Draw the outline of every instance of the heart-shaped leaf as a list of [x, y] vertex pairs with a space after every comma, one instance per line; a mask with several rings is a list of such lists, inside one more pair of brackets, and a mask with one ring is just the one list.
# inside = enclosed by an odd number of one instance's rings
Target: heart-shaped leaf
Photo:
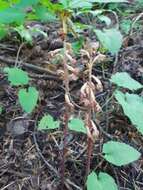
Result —
[[72, 130], [77, 132], [81, 132], [85, 134], [87, 134], [86, 128], [85, 128], [83, 120], [82, 120], [78, 118], [74, 118], [70, 120], [68, 125], [70, 130]]
[[14, 86], [24, 85], [28, 84], [29, 80], [29, 78], [27, 72], [24, 71], [15, 67], [16, 68], [12, 68], [6, 67], [5, 69], [4, 67], [4, 72], [8, 74], [8, 81], [10, 81], [10, 84]]
[[120, 91], [116, 90], [115, 95], [115, 97], [119, 103], [119, 105], [120, 103], [126, 116], [128, 116], [132, 123], [138, 130], [140, 132], [143, 134], [143, 97], [141, 97], [135, 94], [131, 94], [127, 93], [125, 94]]
[[59, 121], [55, 121], [51, 115], [47, 115], [43, 116], [39, 123], [38, 128], [40, 130], [44, 130], [55, 129], [59, 128], [60, 122]]
[[8, 8], [4, 10], [0, 11], [0, 23], [3, 24], [18, 23], [23, 23], [24, 19], [26, 15], [25, 13], [17, 9], [12, 7], [13, 8]]
[[130, 89], [131, 90], [136, 90], [142, 88], [143, 88], [143, 85], [142, 85], [138, 82], [132, 78], [131, 78], [129, 74], [125, 72], [117, 72], [116, 74], [112, 75], [111, 80], [109, 80], [117, 85], [117, 86]]
[[140, 152], [137, 151], [137, 150], [130, 146], [124, 143], [117, 142], [113, 141], [110, 141], [106, 143], [103, 146], [103, 151], [101, 151], [105, 154], [104, 157], [107, 161], [117, 166], [120, 166], [128, 164], [136, 160], [141, 156]]
[[27, 91], [26, 89], [21, 89], [18, 94], [18, 96], [20, 104], [25, 112], [30, 113], [32, 112], [36, 105], [38, 100], [38, 90], [37, 92], [36, 88], [32, 87], [29, 87]]
[[97, 190], [95, 189], [100, 190], [118, 190], [117, 186], [114, 180], [111, 176], [106, 173], [102, 172], [101, 171], [97, 177], [97, 174], [94, 172], [92, 172], [92, 173], [88, 175], [87, 182], [86, 181], [87, 186], [87, 190]]
[[122, 44], [122, 36], [119, 30], [115, 28], [110, 28], [112, 29], [104, 29], [103, 31], [101, 30], [94, 29], [96, 30], [94, 30], [96, 34], [102, 45], [106, 48], [113, 54], [117, 53], [120, 49]]

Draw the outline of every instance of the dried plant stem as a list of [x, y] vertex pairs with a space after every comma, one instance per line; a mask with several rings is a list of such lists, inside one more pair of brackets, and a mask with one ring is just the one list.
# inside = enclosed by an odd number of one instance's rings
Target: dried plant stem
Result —
[[[61, 189], [64, 189], [64, 183], [65, 167], [65, 157], [67, 146], [66, 148], [67, 142], [68, 127], [68, 123], [70, 116], [70, 108], [65, 99], [65, 105], [64, 122], [63, 139], [63, 148], [62, 152], [61, 169]], [[64, 70], [64, 80], [65, 92], [65, 96], [68, 95], [69, 95], [69, 72], [67, 66], [67, 58], [66, 54], [67, 50], [66, 45], [67, 27], [66, 22], [66, 17], [64, 17], [62, 18], [64, 37], [64, 44], [63, 42], [64, 48], [63, 62]]]
[[[87, 156], [86, 171], [86, 175], [87, 177], [90, 171], [91, 159], [91, 158], [93, 150], [93, 142], [91, 138], [89, 137], [87, 137], [87, 146], [88, 144], [87, 149]], [[87, 124], [87, 128], [88, 126], [89, 130], [91, 129], [91, 125], [92, 113], [92, 107], [90, 104], [89, 108], [86, 118]], [[89, 67], [89, 76], [88, 78], [90, 87], [92, 88], [92, 73], [93, 63], [91, 59], [90, 58]], [[89, 94], [89, 100], [91, 104], [92, 101], [91, 94], [91, 90]]]
[[[92, 142], [91, 138], [87, 137], [87, 156], [86, 169], [86, 177], [89, 175], [90, 171], [91, 160], [93, 149], [93, 140]], [[88, 126], [90, 129], [91, 122], [90, 124], [90, 119], [88, 122]], [[89, 115], [91, 114], [89, 114], [88, 117], [91, 117]]]

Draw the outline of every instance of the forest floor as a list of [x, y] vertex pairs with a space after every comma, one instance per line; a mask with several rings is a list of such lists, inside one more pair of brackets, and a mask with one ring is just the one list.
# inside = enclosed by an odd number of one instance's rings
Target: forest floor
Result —
[[[28, 72], [30, 77], [32, 78], [31, 83], [40, 91], [40, 97], [37, 108], [29, 116], [23, 113], [17, 101], [17, 89], [10, 86], [4, 74], [0, 71], [0, 100], [1, 104], [4, 109], [0, 117], [0, 190], [58, 190], [60, 182], [59, 177], [61, 159], [62, 143], [62, 129], [48, 132], [43, 132], [36, 130], [36, 126], [40, 118], [45, 114], [49, 113], [56, 119], [62, 119], [65, 107], [64, 98], [64, 89], [62, 81], [55, 72], [61, 69], [59, 64], [53, 64], [55, 61], [54, 57], [57, 49], [60, 49], [64, 46], [59, 33], [59, 25], [53, 24], [46, 25], [38, 22], [32, 22], [33, 27], [42, 27], [48, 34], [48, 39], [35, 38], [34, 45], [30, 46], [25, 44], [22, 47], [19, 39], [14, 37], [14, 34], [0, 43], [0, 68], [14, 65], [18, 51], [20, 50], [17, 63]], [[130, 36], [124, 35], [124, 42], [122, 48], [116, 57], [106, 54], [106, 60], [95, 65], [92, 73], [100, 79], [104, 88], [102, 92], [95, 95], [102, 108], [103, 112], [97, 116], [96, 120], [100, 135], [94, 146], [94, 151], [91, 168], [97, 171], [105, 171], [114, 177], [120, 190], [143, 190], [143, 158], [133, 163], [123, 167], [116, 167], [106, 162], [101, 155], [101, 151], [103, 143], [109, 140], [117, 140], [132, 145], [143, 154], [143, 138], [131, 124], [129, 120], [124, 114], [121, 108], [117, 103], [113, 96], [114, 87], [109, 80], [112, 74], [121, 71], [126, 71], [136, 80], [143, 84], [143, 30], [135, 29]], [[67, 139], [66, 167], [65, 176], [65, 190], [82, 190], [84, 186], [85, 167], [87, 155], [86, 135], [69, 132]], [[86, 79], [86, 72], [83, 67], [79, 79], [70, 83], [70, 94], [76, 104], [79, 105], [79, 91], [81, 87]], [[87, 31], [82, 34], [92, 42], [96, 41], [95, 37], [90, 33], [89, 37]], [[73, 115], [82, 115], [82, 110], [77, 106]], [[75, 57], [78, 61], [80, 66], [80, 57]], [[137, 93], [143, 95], [143, 90]]]

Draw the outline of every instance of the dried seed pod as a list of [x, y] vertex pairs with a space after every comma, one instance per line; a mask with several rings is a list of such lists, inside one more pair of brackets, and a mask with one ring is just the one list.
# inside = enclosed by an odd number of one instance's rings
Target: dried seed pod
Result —
[[86, 83], [88, 82], [84, 83], [80, 90], [81, 98], [85, 98], [86, 97], [86, 93], [85, 90], [87, 86], [88, 83]]
[[98, 63], [99, 63], [105, 60], [106, 56], [102, 54], [98, 54], [93, 60], [92, 62], [93, 64]]
[[95, 141], [99, 136], [99, 131], [96, 126], [94, 122], [92, 121], [94, 120], [91, 120], [92, 130], [93, 128], [92, 136]]
[[92, 77], [96, 83], [95, 87], [96, 85], [96, 91], [97, 89], [100, 93], [101, 92], [103, 91], [103, 87], [101, 82], [98, 78], [93, 75], [92, 76]]
[[75, 65], [77, 61], [76, 60], [75, 58], [74, 60], [70, 54], [66, 52], [66, 56], [70, 62], [70, 63]]
[[58, 69], [56, 73], [60, 78], [62, 80], [64, 80], [64, 71], [60, 69]]
[[91, 142], [94, 142], [94, 140], [91, 133], [90, 129], [88, 125], [85, 125], [85, 126], [87, 130], [87, 134], [88, 138], [89, 138], [93, 141]]
[[65, 101], [68, 106], [72, 109], [74, 108], [74, 105], [72, 104], [68, 94], [66, 92], [65, 97]]
[[98, 102], [96, 100], [95, 104], [95, 108], [94, 108], [96, 112], [101, 112], [102, 110], [102, 109]]
[[89, 52], [83, 49], [80, 50], [81, 56], [87, 56], [88, 59], [90, 59], [90, 55]]
[[77, 74], [76, 76], [73, 72], [73, 74], [70, 74], [69, 77], [69, 81], [74, 81], [78, 80]]

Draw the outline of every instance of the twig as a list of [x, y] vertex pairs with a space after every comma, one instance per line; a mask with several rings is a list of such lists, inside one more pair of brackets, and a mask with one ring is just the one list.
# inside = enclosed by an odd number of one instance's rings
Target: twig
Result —
[[66, 182], [70, 185], [74, 187], [78, 190], [83, 190], [81, 188], [74, 183], [68, 179], [66, 179]]
[[[57, 77], [58, 80], [58, 75], [54, 73], [56, 72], [54, 72], [50, 71], [46, 69], [40, 67], [32, 64], [30, 63], [23, 63], [22, 61], [18, 61], [17, 64], [19, 65], [20, 63], [23, 68], [27, 68], [39, 73], [43, 73], [42, 74], [44, 73], [48, 75], [51, 75]], [[5, 56], [0, 56], [0, 61], [1, 61], [8, 64], [9, 65], [14, 65], [15, 64], [15, 60], [9, 58], [3, 57]]]
[[20, 52], [23, 47], [25, 44], [26, 43], [22, 43], [19, 47], [18, 51], [17, 52], [15, 63], [15, 67], [20, 66], [19, 64], [18, 66], [18, 61]]
[[55, 173], [56, 177], [59, 177], [58, 171], [50, 164], [49, 163], [45, 158], [41, 152], [41, 151], [37, 142], [36, 136], [34, 131], [32, 134], [33, 136], [34, 141], [37, 151], [44, 162], [48, 167], [49, 169]]
[[0, 190], [4, 190], [13, 185], [15, 182], [14, 181], [10, 183], [4, 187], [0, 189]]
[[21, 180], [14, 181], [10, 183], [2, 188], [0, 190], [4, 190], [11, 186], [20, 181], [23, 181], [31, 179], [31, 176], [30, 176], [28, 177], [27, 177]]
[[142, 17], [143, 17], [143, 12], [141, 13], [136, 17], [132, 23], [129, 34], [129, 36], [131, 36], [133, 32], [133, 29], [137, 21]]

